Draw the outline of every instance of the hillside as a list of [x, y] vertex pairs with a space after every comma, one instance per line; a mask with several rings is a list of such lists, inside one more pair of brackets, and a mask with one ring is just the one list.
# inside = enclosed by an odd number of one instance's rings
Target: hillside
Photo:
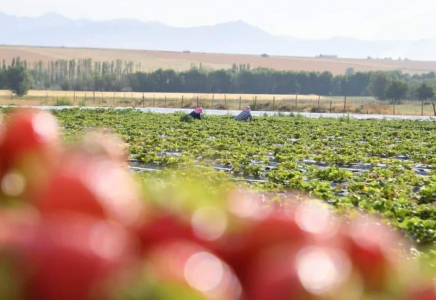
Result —
[[335, 74], [343, 74], [347, 68], [352, 67], [356, 71], [397, 70], [411, 74], [417, 74], [436, 71], [436, 62], [363, 59], [322, 58], [275, 56], [263, 58], [258, 55], [224, 54], [204, 53], [189, 53], [164, 51], [107, 49], [36, 47], [20, 46], [0, 46], [0, 60], [10, 61], [14, 56], [19, 56], [31, 63], [41, 60], [45, 62], [60, 59], [70, 59], [91, 58], [96, 61], [121, 59], [141, 63], [143, 71], [155, 70], [159, 68], [169, 68], [177, 70], [185, 70], [190, 68], [192, 63], [198, 66], [202, 64], [204, 68], [214, 69], [231, 68], [232, 64], [249, 64], [253, 67], [262, 67], [280, 70], [307, 71], [329, 71]]

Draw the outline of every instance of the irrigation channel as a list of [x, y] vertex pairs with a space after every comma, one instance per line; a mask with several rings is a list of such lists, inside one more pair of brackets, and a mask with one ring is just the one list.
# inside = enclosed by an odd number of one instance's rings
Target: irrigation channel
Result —
[[[210, 163], [214, 170], [224, 172], [232, 175], [232, 180], [237, 181], [243, 181], [251, 184], [262, 183], [268, 180], [266, 174], [271, 171], [279, 167], [279, 162], [275, 159], [274, 152], [267, 155], [269, 162], [253, 161], [250, 163], [254, 166], [262, 166], [262, 170], [259, 176], [245, 176], [232, 173], [232, 165], [227, 165], [211, 162]], [[372, 119], [383, 120], [407, 120], [436, 121], [436, 117], [422, 116], [375, 115], [345, 114], [333, 114], [290, 112], [282, 112], [280, 116], [298, 115], [311, 118], [340, 118], [347, 117], [355, 119], [367, 120]], [[337, 165], [336, 167], [349, 171], [355, 174], [368, 172], [375, 168], [379, 168], [386, 169], [390, 167], [386, 164], [353, 163], [348, 165]], [[139, 161], [133, 160], [129, 160], [128, 165], [132, 172], [160, 172], [163, 168], [156, 164], [145, 164]], [[134, 109], [146, 113], [169, 113], [182, 112], [189, 113], [192, 109], [151, 108], [134, 108], [118, 107], [117, 109]], [[332, 166], [328, 163], [307, 159], [298, 161], [298, 170], [305, 175], [307, 166], [313, 166], [322, 169]], [[336, 182], [332, 181], [329, 186], [339, 189], [338, 196], [343, 197], [348, 196], [348, 182]], [[429, 176], [432, 170], [430, 166], [419, 164], [415, 164], [411, 170], [421, 176]], [[205, 110], [205, 113], [211, 115], [237, 115], [241, 111], [231, 110], [227, 111], [219, 110]], [[69, 106], [19, 106], [23, 107], [48, 110], [57, 110], [77, 108]], [[278, 112], [262, 111], [253, 111], [252, 116], [277, 116]], [[158, 155], [178, 157], [183, 154], [180, 152], [163, 152]], [[406, 162], [410, 162], [410, 157], [406, 156], [395, 156], [394, 159], [400, 160]], [[80, 107], [81, 109], [113, 109], [101, 107]], [[419, 193], [421, 187], [412, 187], [414, 193]], [[288, 139], [287, 142], [295, 142], [299, 139]], [[196, 167], [205, 167], [198, 161]], [[283, 147], [285, 144], [274, 144], [278, 147]], [[4, 107], [15, 107], [13, 106], [1, 106]]]

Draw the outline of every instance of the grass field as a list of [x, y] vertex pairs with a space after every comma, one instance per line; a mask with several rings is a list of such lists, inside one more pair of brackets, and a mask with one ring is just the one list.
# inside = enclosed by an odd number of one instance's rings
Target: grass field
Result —
[[[157, 107], [180, 108], [193, 108], [197, 106], [201, 106], [207, 109], [241, 109], [249, 105], [255, 110], [267, 110], [314, 112], [342, 112], [372, 114], [393, 114], [393, 104], [377, 101], [372, 97], [348, 97], [344, 108], [344, 97], [326, 97], [315, 95], [265, 95], [243, 94], [212, 94], [190, 93], [148, 93], [116, 92], [95, 92], [47, 91], [31, 90], [26, 96], [19, 98], [12, 95], [10, 91], [0, 89], [0, 105], [56, 105], [79, 106], [90, 106], [113, 107], [117, 106], [134, 107]], [[395, 114], [402, 115], [421, 115], [421, 102], [406, 101], [395, 107]], [[429, 103], [424, 106], [424, 116], [434, 116], [433, 106]]]
[[295, 57], [272, 56], [265, 58], [253, 55], [198, 53], [190, 53], [159, 51], [103, 49], [72, 48], [36, 47], [20, 46], [0, 46], [0, 60], [11, 61], [13, 57], [19, 56], [31, 63], [41, 60], [45, 62], [60, 59], [79, 59], [90, 58], [96, 61], [109, 61], [119, 59], [141, 63], [142, 71], [152, 71], [160, 68], [167, 69], [174, 69], [180, 71], [189, 69], [193, 63], [198, 66], [202, 64], [205, 69], [224, 69], [231, 68], [232, 64], [248, 64], [252, 67], [262, 67], [280, 70], [305, 71], [329, 71], [335, 74], [344, 74], [347, 68], [352, 67], [355, 71], [400, 70], [404, 73], [418, 74], [436, 71], [436, 62], [414, 61], [405, 61], [362, 59]]

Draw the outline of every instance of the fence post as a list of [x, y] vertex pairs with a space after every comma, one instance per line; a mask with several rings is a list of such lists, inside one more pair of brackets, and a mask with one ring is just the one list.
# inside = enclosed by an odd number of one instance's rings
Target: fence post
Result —
[[212, 96], [212, 103], [211, 104], [213, 110], [214, 104], [214, 93]]
[[123, 99], [124, 103], [122, 104], [126, 105], [126, 94], [124, 91], [124, 101]]
[[164, 103], [165, 107], [164, 105], [165, 109], [167, 106], [167, 97], [165, 94], [165, 105]]
[[104, 92], [102, 92], [102, 103], [103, 105], [104, 97]]
[[421, 107], [421, 116], [425, 115], [424, 114], [424, 100], [422, 100]]
[[395, 115], [396, 101], [396, 99], [394, 99], [393, 106], [393, 115]]
[[345, 96], [344, 99], [344, 104], [343, 113], [347, 112], [346, 111], [346, 108], [347, 96]]
[[144, 109], [145, 103], [145, 97], [143, 92], [142, 97], [142, 106]]
[[113, 100], [113, 104], [115, 107], [115, 104], [116, 92], [114, 92]]
[[153, 95], [153, 107], [155, 107], [155, 95]]
[[182, 95], [181, 106], [182, 109], [184, 105], [184, 95]]
[[318, 101], [318, 110], [320, 107], [320, 96], [319, 94]]
[[75, 97], [75, 92], [74, 90], [73, 97], [73, 103], [75, 103], [76, 95]]
[[296, 111], [298, 111], [298, 95], [297, 93], [295, 98], [296, 104]]
[[93, 98], [94, 104], [96, 100], [95, 97], [95, 91], [93, 91]]
[[275, 109], [275, 95], [273, 98], [273, 112]]
[[225, 100], [224, 98], [225, 101], [224, 106], [227, 111], [227, 99], [225, 94], [224, 96]]
[[330, 113], [332, 113], [332, 100], [330, 100]]
[[257, 96], [255, 96], [254, 101], [254, 110], [256, 110], [257, 106]]
[[239, 110], [241, 110], [241, 106], [242, 96], [240, 96], [239, 99]]
[[436, 115], [436, 109], [435, 104], [433, 101], [432, 103], [434, 114], [435, 117]]

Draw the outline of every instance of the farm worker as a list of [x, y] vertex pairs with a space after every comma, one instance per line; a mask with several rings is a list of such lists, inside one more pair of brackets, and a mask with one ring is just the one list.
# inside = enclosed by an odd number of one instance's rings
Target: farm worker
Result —
[[198, 107], [193, 111], [189, 114], [189, 115], [195, 119], [201, 119], [201, 114], [203, 113], [203, 109], [202, 107]]
[[252, 121], [251, 109], [250, 106], [248, 106], [237, 116], [236, 116], [235, 120], [238, 121]]

